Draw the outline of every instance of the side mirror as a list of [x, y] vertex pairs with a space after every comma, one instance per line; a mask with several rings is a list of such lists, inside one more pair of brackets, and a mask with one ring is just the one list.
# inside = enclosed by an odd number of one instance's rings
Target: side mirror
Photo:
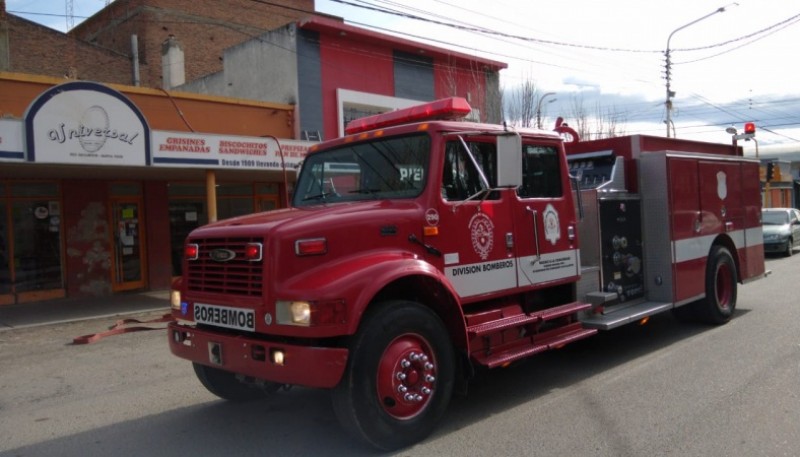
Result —
[[522, 172], [521, 168], [522, 162], [522, 151], [521, 138], [519, 134], [514, 132], [508, 132], [508, 133], [497, 137], [497, 151], [498, 173], [497, 186], [501, 188], [516, 188], [522, 185]]

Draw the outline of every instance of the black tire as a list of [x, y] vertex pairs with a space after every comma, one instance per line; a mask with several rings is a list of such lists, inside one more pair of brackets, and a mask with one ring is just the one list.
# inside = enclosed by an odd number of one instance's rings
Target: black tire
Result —
[[262, 399], [268, 395], [266, 391], [244, 383], [238, 380], [235, 374], [230, 372], [196, 363], [192, 363], [197, 377], [205, 388], [213, 394], [223, 399], [236, 402], [244, 402]]
[[784, 254], [786, 257], [790, 257], [793, 255], [793, 251], [794, 243], [791, 237], [787, 240], [787, 246], [785, 252], [784, 250]]
[[341, 382], [332, 392], [334, 410], [343, 427], [354, 437], [382, 450], [393, 450], [405, 447], [420, 441], [430, 434], [447, 407], [453, 391], [455, 364], [454, 352], [448, 332], [439, 317], [428, 308], [411, 301], [391, 301], [376, 305], [375, 311], [364, 318], [359, 330], [351, 342], [347, 369]]
[[737, 271], [735, 262], [729, 250], [721, 246], [713, 246], [709, 256], [706, 271], [705, 283], [706, 297], [698, 303], [698, 312], [701, 320], [710, 324], [718, 325], [727, 323], [732, 317], [735, 310], [737, 295]]

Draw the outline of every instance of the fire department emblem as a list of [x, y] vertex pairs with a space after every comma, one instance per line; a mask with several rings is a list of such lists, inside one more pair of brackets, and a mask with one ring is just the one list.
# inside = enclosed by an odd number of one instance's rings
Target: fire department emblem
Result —
[[544, 212], [544, 221], [545, 239], [549, 241], [554, 245], [561, 237], [559, 217], [558, 213], [552, 205], [548, 204]]
[[493, 237], [494, 225], [490, 218], [483, 213], [476, 213], [471, 219], [469, 225], [472, 244], [475, 251], [483, 261], [487, 259], [493, 247]]
[[727, 195], [726, 172], [720, 171], [716, 174], [717, 180], [717, 193], [720, 199], [724, 201]]
[[438, 226], [439, 220], [439, 215], [436, 209], [432, 208], [430, 208], [426, 211], [425, 215], [426, 221], [429, 226]]

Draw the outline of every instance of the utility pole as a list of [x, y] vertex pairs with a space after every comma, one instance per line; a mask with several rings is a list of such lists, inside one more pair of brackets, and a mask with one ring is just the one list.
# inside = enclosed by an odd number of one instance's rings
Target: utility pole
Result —
[[672, 103], [672, 99], [675, 95], [675, 92], [671, 90], [671, 61], [670, 42], [673, 35], [677, 32], [718, 13], [724, 12], [728, 6], [738, 6], [738, 3], [732, 3], [719, 8], [706, 15], [684, 25], [672, 31], [668, 37], [665, 53], [666, 64], [665, 65], [666, 87], [666, 99], [665, 103], [666, 117], [666, 135], [669, 139], [671, 137], [670, 130], [672, 128], [674, 133], [674, 126], [672, 122], [671, 112], [673, 107]]

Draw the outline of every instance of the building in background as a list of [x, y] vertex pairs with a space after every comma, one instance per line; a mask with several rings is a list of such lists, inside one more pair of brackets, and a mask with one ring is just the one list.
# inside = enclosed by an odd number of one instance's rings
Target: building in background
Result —
[[313, 1], [262, 2], [193, 0], [117, 0], [65, 35], [5, 12], [5, 2], [0, 0], [0, 243], [0, 305], [66, 297], [105, 296], [126, 291], [168, 288], [172, 277], [180, 273], [183, 240], [190, 230], [209, 221], [285, 206], [294, 174], [284, 172], [298, 165], [311, 141], [338, 136], [349, 119], [446, 96], [465, 96], [475, 108], [472, 119], [495, 122], [500, 120], [499, 71], [505, 64], [348, 26], [339, 18], [311, 15]]
[[53, 78], [0, 72], [0, 103], [5, 117], [0, 120], [0, 305], [65, 297], [104, 296], [124, 291], [168, 288], [172, 277], [180, 273], [183, 241], [189, 231], [210, 221], [285, 206], [284, 170], [296, 167], [309, 143], [292, 140], [293, 106], [187, 94], [166, 94], [160, 90], [82, 81], [63, 82]]
[[420, 102], [453, 96], [465, 97], [473, 108], [470, 120], [501, 123], [501, 103], [499, 85], [499, 71], [508, 65], [348, 25], [336, 18], [311, 15], [225, 50], [223, 70], [176, 87], [177, 90], [222, 95], [230, 97], [297, 104], [299, 133], [303, 139], [327, 139], [342, 136], [346, 123], [356, 118], [406, 107]]
[[761, 162], [761, 176], [764, 190], [763, 207], [785, 207], [800, 208], [800, 147], [792, 145], [763, 146], [758, 154]]
[[[224, 49], [273, 29], [298, 20], [314, 12], [314, 0], [277, 0], [266, 2], [246, 0], [116, 0], [73, 28], [66, 35], [6, 12], [5, 0], [0, 1], [0, 71], [5, 71], [74, 79], [91, 80], [156, 88], [164, 87], [165, 75], [172, 74], [162, 68], [162, 54], [165, 44], [173, 37], [179, 37], [185, 60], [185, 77], [190, 80], [221, 70]], [[181, 84], [173, 76], [172, 85]]]

